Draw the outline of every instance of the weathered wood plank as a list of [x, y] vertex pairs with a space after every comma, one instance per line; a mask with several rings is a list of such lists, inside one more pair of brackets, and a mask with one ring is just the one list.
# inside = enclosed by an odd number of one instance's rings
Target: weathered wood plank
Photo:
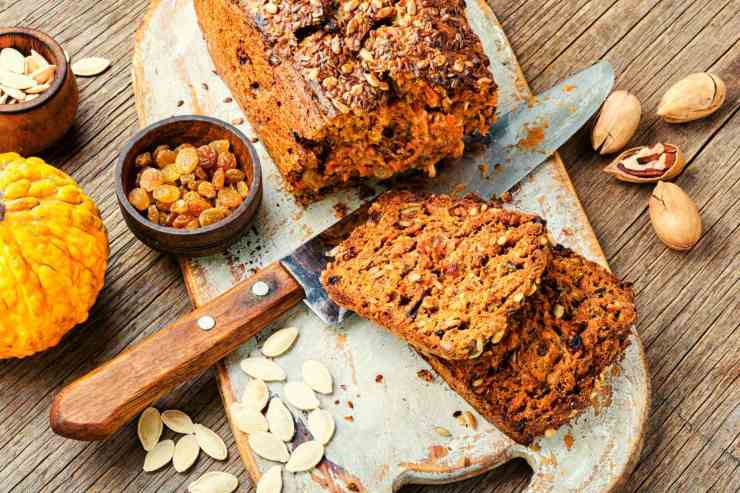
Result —
[[[637, 285], [641, 325], [655, 379], [655, 402], [643, 460], [628, 484], [626, 491], [735, 491], [740, 478], [738, 313], [739, 227], [740, 222], [738, 81], [740, 72], [740, 0], [676, 0], [559, 1], [555, 0], [495, 0], [491, 1], [535, 90], [541, 90], [593, 59], [605, 57], [617, 68], [619, 86], [635, 92], [643, 102], [644, 116], [635, 143], [662, 140], [680, 144], [692, 161], [689, 170], [677, 181], [699, 203], [708, 233], [693, 252], [681, 255], [667, 250], [655, 239], [645, 211], [651, 187], [622, 185], [599, 171], [608, 160], [593, 156], [584, 132], [562, 149], [565, 162], [613, 267]], [[99, 204], [111, 237], [111, 261], [107, 285], [88, 323], [73, 331], [58, 348], [28, 360], [0, 362], [0, 491], [181, 491], [197, 474], [218, 468], [239, 474], [243, 491], [252, 491], [233, 446], [226, 465], [201, 458], [189, 475], [180, 475], [168, 470], [151, 475], [140, 472], [143, 456], [132, 424], [105, 443], [89, 444], [65, 441], [51, 434], [46, 419], [51, 396], [64, 384], [190, 308], [175, 261], [150, 251], [135, 240], [123, 224], [111, 190], [111, 170], [117, 151], [137, 127], [130, 86], [129, 67], [133, 35], [147, 1], [0, 0], [0, 25], [24, 24], [45, 30], [60, 40], [74, 57], [101, 54], [115, 61], [110, 71], [96, 79], [80, 79], [82, 98], [77, 124], [65, 143], [44, 156], [78, 179]], [[690, 71], [715, 70], [731, 83], [729, 103], [717, 114], [706, 120], [679, 126], [663, 125], [653, 113], [666, 87]], [[211, 371], [166, 397], [159, 405], [182, 408], [203, 423], [213, 427], [233, 445]], [[481, 477], [446, 487], [410, 487], [404, 491], [508, 493], [525, 489], [529, 469], [519, 461]]]

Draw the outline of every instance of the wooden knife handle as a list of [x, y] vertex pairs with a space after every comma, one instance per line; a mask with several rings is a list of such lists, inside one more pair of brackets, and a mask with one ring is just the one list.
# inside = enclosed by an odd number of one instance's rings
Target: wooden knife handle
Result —
[[[54, 432], [65, 437], [80, 440], [101, 440], [107, 438], [136, 416], [151, 403], [180, 384], [210, 367], [303, 299], [304, 291], [279, 263], [274, 263], [215, 299], [128, 349], [108, 362], [64, 388], [54, 399], [50, 413], [50, 424]], [[199, 327], [199, 319], [206, 329], [211, 318], [215, 323], [209, 331]], [[269, 293], [259, 296], [260, 288], [264, 291], [266, 283]]]

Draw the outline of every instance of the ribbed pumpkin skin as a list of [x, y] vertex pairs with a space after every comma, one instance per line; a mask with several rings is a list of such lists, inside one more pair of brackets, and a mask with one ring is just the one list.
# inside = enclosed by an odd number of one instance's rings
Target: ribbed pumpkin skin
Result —
[[64, 334], [76, 325], [85, 321], [104, 283], [108, 254], [107, 234], [96, 205], [77, 185], [72, 178], [38, 158], [25, 159], [14, 153], [0, 154], [0, 358], [25, 357], [56, 345]]

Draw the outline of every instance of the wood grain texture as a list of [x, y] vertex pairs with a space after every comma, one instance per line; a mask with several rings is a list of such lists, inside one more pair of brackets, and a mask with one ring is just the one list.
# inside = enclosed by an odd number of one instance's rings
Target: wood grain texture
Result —
[[[619, 76], [617, 87], [633, 91], [643, 102], [644, 116], [633, 145], [663, 140], [682, 146], [690, 165], [677, 182], [697, 201], [707, 231], [697, 247], [686, 255], [670, 251], [655, 239], [646, 211], [651, 187], [620, 183], [599, 171], [609, 161], [590, 152], [585, 131], [562, 148], [563, 158], [614, 271], [635, 283], [641, 320], [639, 325], [653, 373], [654, 400], [646, 444], [639, 464], [623, 490], [653, 492], [693, 491], [732, 492], [740, 481], [740, 372], [739, 289], [740, 253], [740, 127], [738, 74], [740, 70], [740, 0], [619, 0], [615, 1], [491, 0], [535, 92], [547, 88], [586, 60], [604, 57], [614, 65]], [[41, 29], [58, 39], [74, 57], [101, 55], [113, 59], [113, 68], [98, 78], [80, 79], [81, 105], [76, 124], [63, 143], [42, 155], [75, 177], [99, 204], [111, 238], [111, 258], [106, 287], [88, 322], [68, 335], [58, 347], [33, 358], [0, 362], [0, 491], [183, 491], [188, 483], [207, 470], [225, 470], [239, 475], [243, 491], [253, 491], [226, 423], [212, 370], [158, 401], [159, 408], [177, 407], [222, 434], [231, 450], [227, 463], [217, 462], [202, 456], [186, 476], [167, 469], [151, 475], [141, 472], [144, 453], [138, 446], [134, 424], [102, 443], [69, 442], [53, 434], [47, 425], [51, 396], [64, 385], [191, 309], [177, 263], [170, 257], [152, 251], [136, 240], [124, 225], [112, 192], [114, 161], [118, 151], [138, 127], [129, 78], [133, 34], [146, 7], [147, 1], [0, 0], [0, 25], [20, 24]], [[656, 106], [666, 87], [692, 71], [713, 70], [728, 82], [728, 103], [713, 117], [685, 125], [667, 125], [655, 117]], [[525, 489], [529, 470], [520, 460], [479, 478], [443, 487], [408, 487], [404, 493], [512, 493]]]

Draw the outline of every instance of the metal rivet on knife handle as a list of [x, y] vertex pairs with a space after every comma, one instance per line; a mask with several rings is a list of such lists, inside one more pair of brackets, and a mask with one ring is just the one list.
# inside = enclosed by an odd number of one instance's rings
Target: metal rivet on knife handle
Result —
[[215, 320], [213, 317], [209, 316], [203, 316], [199, 318], [197, 322], [198, 326], [201, 330], [208, 331], [212, 329], [215, 325]]
[[270, 289], [268, 284], [262, 281], [257, 281], [252, 287], [252, 292], [257, 296], [264, 296], [268, 294], [270, 290]]

